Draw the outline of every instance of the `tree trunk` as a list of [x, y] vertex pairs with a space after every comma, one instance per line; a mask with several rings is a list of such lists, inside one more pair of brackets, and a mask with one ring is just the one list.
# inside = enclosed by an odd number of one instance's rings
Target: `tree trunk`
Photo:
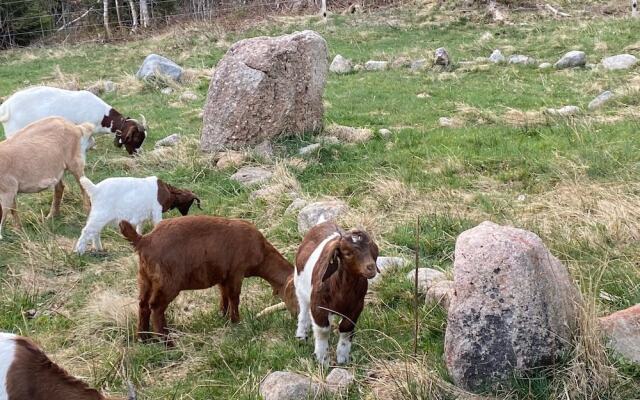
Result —
[[111, 33], [109, 23], [109, 14], [108, 10], [109, 4], [109, 0], [103, 0], [103, 21], [106, 33], [106, 37], [111, 39]]
[[114, 4], [115, 4], [117, 18], [118, 24], [119, 27], [122, 28], [122, 22], [121, 17], [119, 0], [114, 0]]
[[138, 17], [137, 10], [135, 4], [135, 0], [129, 0], [129, 4], [131, 9], [132, 21], [132, 31], [136, 33], [138, 26]]
[[141, 25], [145, 28], [149, 27], [149, 15], [147, 3], [147, 0], [140, 0], [140, 13]]

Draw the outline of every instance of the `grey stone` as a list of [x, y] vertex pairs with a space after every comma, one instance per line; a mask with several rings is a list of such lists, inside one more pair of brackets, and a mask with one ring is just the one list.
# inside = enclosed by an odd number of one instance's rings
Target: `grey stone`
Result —
[[454, 281], [444, 280], [436, 282], [430, 287], [426, 293], [425, 298], [426, 303], [433, 304], [440, 304], [445, 310], [449, 310], [450, 303], [453, 296], [454, 290]]
[[314, 31], [303, 31], [277, 37], [260, 37], [242, 40], [233, 45], [218, 64], [211, 81], [204, 110], [201, 149], [207, 152], [217, 151], [223, 148], [238, 149], [280, 136], [321, 131], [323, 126], [324, 105], [322, 100], [328, 68], [328, 53], [326, 41]]
[[410, 70], [414, 72], [420, 71], [426, 68], [427, 64], [427, 60], [425, 59], [417, 59], [419, 60], [414, 60], [412, 61], [410, 66]]
[[231, 179], [241, 183], [246, 186], [264, 183], [270, 180], [272, 176], [272, 172], [262, 168], [258, 167], [253, 167], [247, 166], [239, 169], [236, 173], [231, 176]]
[[170, 87], [165, 87], [160, 90], [161, 93], [165, 95], [169, 95], [169, 94], [173, 93], [173, 89]]
[[104, 91], [107, 93], [115, 92], [117, 90], [117, 86], [113, 81], [107, 80], [103, 82]]
[[378, 133], [381, 137], [386, 138], [390, 137], [392, 134], [392, 133], [389, 129], [383, 128], [382, 128], [378, 130]]
[[[418, 292], [424, 295], [436, 282], [441, 281], [447, 280], [446, 275], [440, 271], [434, 269], [428, 268], [418, 268]], [[408, 280], [410, 280], [413, 284], [415, 281], [415, 270], [411, 270], [406, 276]]]
[[445, 361], [450, 375], [457, 386], [466, 390], [479, 391], [502, 385], [508, 386], [514, 377], [555, 363], [571, 346], [571, 341], [576, 329], [580, 296], [565, 266], [548, 251], [538, 236], [525, 230], [484, 222], [476, 227], [462, 233], [457, 239], [455, 247], [454, 276], [454, 295], [449, 308], [445, 340]]
[[508, 60], [508, 64], [512, 64], [531, 65], [536, 64], [536, 60], [534, 58], [524, 55], [511, 55]]
[[189, 102], [198, 100], [198, 96], [193, 92], [191, 91], [186, 91], [180, 96], [180, 100], [184, 102]]
[[156, 142], [155, 146], [156, 148], [161, 147], [169, 147], [177, 145], [180, 141], [181, 137], [178, 133], [174, 133]]
[[562, 69], [578, 67], [584, 67], [586, 64], [586, 54], [581, 51], [570, 51], [558, 60], [553, 66], [557, 69]]
[[386, 61], [378, 61], [370, 60], [365, 63], [364, 68], [365, 70], [370, 71], [377, 71], [386, 70], [388, 66], [388, 62]]
[[290, 214], [303, 208], [307, 205], [307, 202], [303, 199], [299, 198], [295, 198], [285, 211], [285, 214]]
[[321, 146], [321, 144], [319, 143], [314, 143], [303, 147], [299, 149], [299, 154], [302, 155], [306, 155], [317, 151]]
[[372, 130], [368, 128], [357, 128], [339, 125], [337, 124], [333, 124], [327, 127], [325, 131], [328, 136], [335, 136], [340, 140], [345, 141], [351, 143], [358, 143], [366, 141], [372, 138], [373, 134]]
[[599, 319], [600, 327], [609, 340], [609, 346], [625, 358], [640, 365], [640, 304], [621, 311], [616, 312], [608, 316]]
[[545, 62], [543, 63], [542, 63], [537, 67], [540, 69], [548, 69], [552, 67], [553, 65], [551, 63]]
[[298, 215], [298, 231], [303, 235], [314, 226], [321, 222], [333, 220], [342, 215], [349, 209], [344, 202], [337, 200], [332, 201], [322, 201], [309, 204], [302, 208]]
[[165, 57], [155, 54], [150, 54], [145, 59], [136, 74], [137, 79], [147, 79], [161, 76], [170, 78], [178, 82], [181, 78], [183, 73], [183, 69], [173, 61]]
[[406, 262], [403, 258], [399, 257], [391, 257], [379, 256], [376, 261], [377, 268], [380, 272], [373, 278], [369, 279], [369, 284], [374, 284], [381, 280], [382, 276], [396, 269], [405, 266]]
[[576, 106], [568, 105], [569, 106], [564, 106], [558, 109], [550, 108], [546, 109], [545, 111], [548, 115], [565, 117], [570, 116], [574, 116], [580, 113], [581, 112], [580, 108]]
[[353, 65], [351, 61], [338, 54], [334, 58], [330, 65], [329, 70], [332, 72], [340, 74], [344, 74], [352, 72], [353, 68]]
[[489, 61], [491, 61], [493, 63], [502, 63], [506, 62], [506, 59], [499, 49], [495, 49], [489, 57]]
[[632, 55], [628, 54], [622, 54], [604, 58], [602, 61], [602, 65], [605, 69], [610, 70], [619, 70], [632, 68], [638, 61], [636, 57]]
[[450, 57], [446, 49], [442, 47], [437, 49], [436, 49], [434, 53], [434, 64], [440, 66], [446, 67], [450, 65], [451, 62]]
[[259, 391], [264, 400], [304, 400], [318, 396], [322, 390], [321, 386], [313, 381], [308, 377], [295, 373], [283, 371], [277, 371], [269, 374], [265, 378], [260, 384]]
[[441, 127], [458, 128], [462, 126], [464, 124], [460, 120], [454, 117], [448, 118], [450, 117], [440, 117], [439, 120], [439, 124]]
[[610, 91], [605, 91], [592, 100], [589, 104], [588, 107], [589, 110], [595, 110], [600, 108], [606, 104], [608, 102], [614, 98], [614, 94]]
[[353, 69], [355, 72], [362, 71], [364, 68], [364, 66], [360, 64], [356, 64], [353, 68]]
[[334, 368], [327, 376], [325, 382], [327, 387], [330, 391], [335, 393], [340, 392], [345, 390], [352, 384], [355, 379], [354, 375], [349, 371], [345, 369], [341, 368]]

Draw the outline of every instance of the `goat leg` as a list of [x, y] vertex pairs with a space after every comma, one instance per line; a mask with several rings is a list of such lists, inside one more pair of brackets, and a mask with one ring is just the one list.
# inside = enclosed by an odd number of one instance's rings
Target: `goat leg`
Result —
[[60, 206], [63, 196], [65, 186], [63, 181], [62, 179], [55, 185], [54, 190], [54, 194], [52, 203], [50, 211], [46, 218], [48, 219], [56, 217], [60, 214]]

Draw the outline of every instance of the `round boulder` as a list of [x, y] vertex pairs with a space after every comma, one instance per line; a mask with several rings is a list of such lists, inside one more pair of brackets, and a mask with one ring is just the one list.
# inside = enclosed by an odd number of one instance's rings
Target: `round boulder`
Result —
[[348, 208], [344, 202], [337, 200], [331, 201], [324, 201], [312, 203], [305, 206], [300, 212], [298, 216], [298, 229], [301, 235], [303, 235], [313, 227], [319, 223], [332, 220], [345, 213]]
[[309, 378], [296, 373], [281, 371], [277, 371], [269, 374], [261, 383], [259, 388], [260, 394], [264, 400], [298, 400], [314, 398], [320, 394], [322, 390], [322, 386], [314, 382]]
[[160, 76], [166, 76], [176, 81], [180, 80], [184, 71], [181, 67], [171, 60], [165, 57], [155, 54], [151, 54], [145, 58], [142, 65], [136, 73], [136, 77], [139, 79], [147, 79]]

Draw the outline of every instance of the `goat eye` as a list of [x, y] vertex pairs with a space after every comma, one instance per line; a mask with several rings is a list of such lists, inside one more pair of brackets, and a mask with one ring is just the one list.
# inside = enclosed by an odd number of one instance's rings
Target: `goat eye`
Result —
[[350, 252], [345, 252], [343, 253], [344, 257], [350, 258], [352, 257], [352, 253]]

